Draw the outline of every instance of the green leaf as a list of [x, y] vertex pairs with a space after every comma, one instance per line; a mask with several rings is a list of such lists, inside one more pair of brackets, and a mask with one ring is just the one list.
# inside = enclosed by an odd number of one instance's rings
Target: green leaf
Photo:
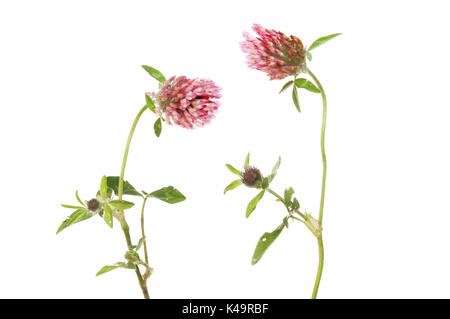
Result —
[[155, 108], [155, 106], [151, 98], [146, 94], [145, 96], [146, 102], [147, 107], [154, 113], [156, 113]]
[[295, 80], [296, 87], [305, 89], [315, 93], [319, 93], [321, 92], [319, 88], [318, 88], [310, 81], [306, 79], [302, 78], [299, 78]]
[[333, 34], [319, 38], [313, 42], [307, 51], [310, 51], [315, 48], [336, 37], [342, 34], [343, 33], [337, 33]]
[[78, 192], [78, 190], [76, 190], [75, 195], [77, 200], [81, 205], [85, 207], [85, 205], [80, 198]]
[[305, 54], [308, 60], [311, 61], [312, 60], [312, 56], [310, 52], [309, 51], [305, 51]]
[[266, 189], [269, 185], [269, 179], [266, 177], [264, 177], [262, 183], [262, 185], [261, 185], [263, 189]]
[[279, 157], [277, 161], [272, 170], [272, 172], [269, 177], [269, 182], [271, 182], [273, 180], [277, 173], [279, 167], [281, 163], [281, 157]]
[[287, 216], [283, 218], [283, 223], [286, 228], [290, 227], [289, 226], [288, 222], [289, 216], [288, 218]]
[[101, 268], [96, 274], [96, 276], [103, 274], [115, 269], [120, 268], [131, 269], [135, 269], [135, 268], [134, 264], [130, 263], [119, 262], [113, 265], [108, 265]]
[[133, 207], [134, 205], [134, 203], [123, 200], [113, 200], [108, 202], [110, 205], [120, 210], [125, 210]]
[[258, 242], [253, 255], [251, 264], [254, 265], [259, 261], [266, 251], [280, 234], [286, 225], [283, 223], [274, 230], [273, 232], [269, 233], [264, 233]]
[[106, 203], [104, 205], [104, 214], [103, 216], [104, 220], [109, 227], [113, 228], [113, 219], [112, 210], [110, 206]]
[[293, 188], [291, 187], [290, 187], [284, 191], [284, 198], [285, 202], [287, 205], [291, 202], [292, 196], [294, 193], [295, 192]]
[[231, 165], [230, 164], [226, 164], [226, 167], [233, 173], [239, 176], [242, 176], [242, 173]]
[[157, 198], [165, 202], [172, 204], [184, 201], [186, 198], [184, 195], [172, 186], [169, 186], [162, 188], [151, 193], [150, 192], [150, 196]]
[[138, 251], [144, 242], [145, 240], [145, 236], [144, 236], [140, 238], [138, 243], [135, 249], [137, 251]]
[[296, 108], [299, 112], [301, 112], [299, 103], [298, 99], [298, 95], [297, 88], [295, 85], [293, 87], [292, 96], [294, 104]]
[[154, 126], [154, 131], [156, 136], [159, 137], [161, 133], [162, 129], [162, 127], [161, 118], [159, 118], [155, 121]]
[[279, 93], [281, 93], [291, 86], [293, 83], [293, 81], [291, 80], [287, 82], [283, 85], [283, 86]]
[[265, 190], [263, 190], [255, 196], [249, 203], [246, 210], [246, 217], [247, 219], [250, 215], [255, 209], [258, 203], [262, 198], [265, 192]]
[[225, 194], [226, 192], [231, 190], [241, 185], [242, 183], [243, 182], [239, 179], [237, 180], [236, 180], [232, 182], [225, 188], [224, 193]]
[[[108, 176], [107, 179], [107, 186], [112, 189], [117, 196], [118, 194], [119, 176]], [[142, 196], [131, 184], [126, 181], [123, 181], [123, 194], [129, 195]]]
[[100, 188], [100, 194], [103, 199], [106, 199], [107, 195], [107, 177], [105, 176], [103, 176], [101, 181]]
[[93, 216], [95, 214], [94, 213], [86, 209], [82, 208], [83, 209], [78, 209], [73, 212], [69, 217], [68, 216], [59, 227], [56, 233], [57, 234], [63, 230], [64, 229], [76, 223], [80, 222], [89, 218]]
[[83, 209], [86, 207], [76, 206], [69, 205], [63, 204], [61, 204], [62, 207], [72, 209]]
[[245, 170], [248, 166], [249, 164], [250, 155], [250, 152], [249, 151], [245, 159], [244, 166]]
[[297, 199], [294, 197], [292, 205], [292, 209], [295, 210], [299, 209], [300, 207], [300, 205]]
[[162, 73], [154, 68], [146, 65], [142, 65], [142, 68], [144, 68], [144, 70], [148, 72], [151, 76], [157, 80], [162, 83], [166, 82], [166, 79]]

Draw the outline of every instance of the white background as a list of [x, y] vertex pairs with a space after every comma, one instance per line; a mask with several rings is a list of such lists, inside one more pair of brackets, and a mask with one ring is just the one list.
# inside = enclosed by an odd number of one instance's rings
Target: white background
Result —
[[[329, 164], [324, 220], [325, 265], [319, 298], [450, 298], [450, 230], [449, 180], [450, 176], [448, 76], [450, 69], [448, 6], [445, 1], [350, 1], [3, 1], [0, 5], [0, 123], [1, 143], [0, 298], [142, 298], [134, 272], [120, 269], [96, 278], [95, 273], [101, 266], [122, 260], [126, 244], [117, 222], [112, 231], [98, 216], [54, 235], [59, 225], [70, 212], [58, 205], [75, 203], [74, 193], [77, 188], [83, 200], [91, 199], [97, 190], [102, 175], [118, 175], [127, 134], [136, 113], [144, 103], [144, 92], [156, 90], [158, 85], [139, 65], [150, 64], [167, 75], [210, 78], [223, 88], [222, 105], [216, 119], [206, 128], [194, 130], [165, 126], [158, 140], [152, 130], [155, 115], [144, 112], [131, 147], [125, 178], [138, 188], [150, 191], [173, 184], [189, 198], [177, 206], [150, 199], [146, 213], [151, 265], [156, 269], [148, 284], [152, 298], [310, 298], [318, 260], [316, 239], [299, 223], [284, 231], [256, 266], [249, 265], [258, 237], [278, 226], [285, 214], [282, 206], [267, 195], [249, 219], [245, 219], [245, 207], [257, 191], [241, 187], [223, 196], [223, 188], [235, 178], [223, 165], [228, 162], [240, 168], [247, 152], [251, 151], [251, 162], [268, 175], [279, 154], [283, 162], [271, 187], [281, 193], [288, 186], [294, 187], [303, 209], [318, 216], [321, 173], [320, 141], [321, 95], [300, 91], [302, 114], [296, 112], [289, 93], [277, 94], [284, 81], [269, 81], [265, 74], [248, 68], [238, 43], [255, 22], [300, 37], [306, 45], [321, 36], [337, 32], [344, 34], [314, 51], [310, 67], [323, 83], [329, 102], [326, 148]], [[139, 238], [139, 201], [135, 209], [127, 213], [134, 242]]]

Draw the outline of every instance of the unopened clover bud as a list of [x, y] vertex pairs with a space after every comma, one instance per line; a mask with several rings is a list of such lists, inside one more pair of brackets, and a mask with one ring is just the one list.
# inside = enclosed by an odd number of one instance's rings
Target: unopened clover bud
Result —
[[241, 180], [243, 184], [249, 187], [257, 187], [259, 183], [260, 185], [261, 183], [262, 177], [260, 172], [258, 168], [254, 167], [247, 167], [242, 174], [242, 176]]
[[94, 198], [90, 200], [87, 203], [88, 209], [91, 211], [97, 211], [100, 205], [99, 201], [96, 199]]
[[322, 232], [322, 228], [318, 221], [314, 217], [307, 213], [305, 213], [305, 224], [312, 233], [318, 238], [321, 236]]

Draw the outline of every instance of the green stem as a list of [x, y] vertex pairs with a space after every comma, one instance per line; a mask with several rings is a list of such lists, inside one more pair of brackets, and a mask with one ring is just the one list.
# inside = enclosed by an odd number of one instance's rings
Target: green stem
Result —
[[148, 198], [146, 197], [145, 197], [142, 205], [141, 214], [141, 227], [142, 237], [144, 238], [143, 245], [145, 256], [145, 262], [148, 266], [148, 257], [146, 239], [144, 227], [144, 211], [146, 202]]
[[123, 192], [123, 182], [125, 169], [127, 161], [128, 154], [131, 142], [135, 129], [140, 118], [144, 111], [148, 108], [147, 105], [144, 105], [137, 115], [132, 125], [128, 138], [124, 153], [121, 170], [119, 182], [118, 194], [119, 200], [122, 200]]
[[322, 236], [321, 236], [317, 238], [318, 242], [319, 254], [319, 260], [318, 271], [316, 277], [316, 279], [312, 295], [312, 299], [316, 299], [319, 287], [322, 274], [323, 270], [324, 258], [324, 250]]
[[284, 204], [285, 204], [284, 199], [279, 195], [275, 192], [269, 188], [266, 189], [266, 190], [273, 195], [278, 199]]
[[[314, 74], [308, 69], [307, 70], [308, 74], [310, 75], [320, 90], [321, 92], [323, 104], [322, 126], [321, 131], [321, 150], [323, 166], [321, 193], [320, 203], [319, 218], [318, 222], [321, 227], [322, 225], [323, 217], [323, 213], [325, 194], [325, 189], [327, 169], [327, 163], [325, 151], [325, 136], [327, 113], [327, 102], [325, 92], [320, 82]], [[323, 270], [324, 258], [324, 251], [323, 244], [322, 235], [318, 238], [319, 254], [319, 263], [312, 297], [314, 300], [317, 296], [319, 286]]]
[[[141, 108], [134, 121], [131, 128], [127, 141], [124, 154], [119, 181], [118, 194], [119, 200], [122, 200], [123, 192], [123, 182], [125, 169], [129, 150], [131, 142], [135, 129], [140, 118], [143, 112], [148, 108], [146, 104], [145, 106]], [[135, 271], [142, 291], [145, 299], [149, 299], [148, 289], [145, 281], [142, 277], [141, 273], [137, 264]], [[131, 236], [130, 238], [129, 228], [124, 215], [122, 211], [122, 219], [121, 224], [127, 243], [128, 249], [130, 250], [132, 249]]]
[[[266, 189], [266, 190], [273, 195], [284, 204], [289, 213], [292, 213], [289, 211], [289, 207], [286, 204], [284, 200], [281, 196], [269, 188]], [[298, 214], [303, 218], [305, 219], [305, 216], [297, 209], [296, 209], [292, 211]], [[292, 216], [291, 217], [292, 219]]]

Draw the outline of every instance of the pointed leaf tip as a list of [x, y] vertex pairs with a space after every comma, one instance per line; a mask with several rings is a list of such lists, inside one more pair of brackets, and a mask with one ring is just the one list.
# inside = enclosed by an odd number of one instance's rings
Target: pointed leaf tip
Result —
[[159, 137], [161, 133], [162, 129], [162, 127], [161, 118], [159, 118], [155, 121], [154, 126], [154, 131], [156, 136]]
[[273, 232], [269, 233], [267, 233], [267, 232], [263, 234], [258, 242], [253, 255], [251, 264], [254, 265], [259, 261], [267, 250], [277, 238], [280, 234], [284, 228], [285, 226], [284, 222], [276, 228]]
[[249, 203], [246, 210], [246, 217], [247, 219], [256, 208], [257, 205], [262, 198], [265, 192], [265, 190], [263, 190], [255, 196]]
[[242, 182], [239, 178], [238, 180], [236, 180], [232, 182], [225, 188], [224, 193], [225, 195], [226, 193], [226, 192], [236, 188], [242, 184]]
[[277, 172], [280, 166], [281, 162], [281, 157], [279, 157], [277, 161], [272, 170], [271, 174], [269, 176], [269, 182], [271, 182], [277, 174]]
[[161, 200], [170, 204], [173, 204], [184, 201], [186, 198], [182, 193], [172, 186], [167, 186], [153, 192], [149, 194], [149, 196], [160, 199]]
[[342, 34], [343, 33], [337, 33], [333, 34], [319, 38], [313, 42], [309, 48], [308, 47], [308, 51], [310, 51], [315, 48], [338, 36]]
[[157, 80], [161, 83], [167, 82], [166, 81], [166, 79], [162, 73], [156, 69], [150, 66], [146, 65], [142, 65], [141, 67], [146, 71], [148, 72], [150, 76], [151, 76]]
[[74, 224], [85, 220], [93, 216], [94, 214], [93, 212], [83, 208], [82, 208], [75, 210], [72, 214], [63, 221], [59, 227], [56, 233], [57, 234], [59, 233], [66, 228]]
[[106, 199], [107, 195], [107, 177], [105, 176], [103, 176], [101, 180], [100, 189], [101, 198]]
[[244, 169], [248, 168], [250, 156], [250, 152], [249, 151], [245, 159], [244, 165]]
[[237, 176], [242, 176], [242, 173], [231, 165], [230, 164], [226, 164], [226, 166], [230, 171], [231, 172], [234, 174], [239, 175]]
[[283, 86], [279, 93], [281, 93], [291, 86], [293, 83], [293, 81], [291, 80], [287, 82], [283, 85]]
[[146, 104], [149, 109], [154, 113], [156, 113], [156, 108], [152, 99], [146, 94], [145, 93]]
[[297, 86], [295, 85], [293, 86], [292, 97], [293, 101], [295, 106], [298, 111], [298, 112], [302, 112], [301, 111], [299, 103], [298, 98]]

